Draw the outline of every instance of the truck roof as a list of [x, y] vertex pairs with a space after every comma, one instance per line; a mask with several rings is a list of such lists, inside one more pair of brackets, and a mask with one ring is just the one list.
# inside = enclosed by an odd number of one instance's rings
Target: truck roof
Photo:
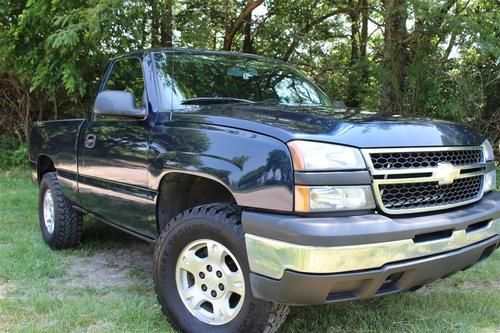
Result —
[[153, 53], [162, 52], [171, 53], [194, 54], [221, 55], [232, 56], [236, 57], [256, 59], [260, 60], [264, 60], [279, 63], [287, 63], [279, 59], [261, 56], [256, 54], [242, 53], [230, 51], [208, 50], [197, 49], [189, 48], [148, 48], [150, 49], [145, 49], [128, 52], [112, 58], [112, 60], [119, 59], [125, 57], [132, 56], [136, 56], [143, 57], [148, 54]]

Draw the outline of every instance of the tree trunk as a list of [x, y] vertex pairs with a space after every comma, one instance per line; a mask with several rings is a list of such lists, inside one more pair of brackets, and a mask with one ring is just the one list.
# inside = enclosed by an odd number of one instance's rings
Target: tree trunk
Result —
[[173, 47], [173, 12], [172, 0], [167, 0], [164, 5], [163, 10], [161, 17], [161, 47]]
[[234, 22], [226, 28], [224, 40], [224, 44], [223, 49], [227, 51], [230, 51], [232, 47], [233, 41], [237, 32], [240, 30], [244, 23], [250, 20], [253, 10], [262, 4], [265, 0], [248, 0], [244, 8]]
[[142, 9], [143, 10], [142, 15], [142, 25], [141, 44], [141, 48], [145, 49], [146, 47], [148, 35], [147, 27], [148, 15], [147, 10], [144, 6]]
[[151, 7], [151, 43], [152, 47], [156, 47], [160, 46], [160, 12], [158, 4], [158, 0], [152, 0], [150, 1]]
[[347, 94], [346, 105], [352, 107], [357, 107], [360, 105], [359, 96], [359, 71], [358, 73], [359, 57], [358, 37], [359, 29], [359, 16], [358, 9], [355, 5], [353, 0], [349, 0], [349, 5], [350, 11], [348, 15], [350, 20], [351, 32], [350, 36], [351, 50], [351, 54], [349, 64], [349, 80], [347, 86]]
[[[360, 45], [359, 58], [360, 74], [362, 83], [366, 85], [368, 83], [369, 77], [367, 53], [368, 33], [368, 23], [369, 15], [368, 0], [360, 0], [361, 18], [361, 24]], [[362, 89], [366, 89], [365, 85]]]
[[252, 23], [250, 17], [250, 20], [245, 23], [244, 28], [244, 37], [243, 48], [243, 52], [248, 53], [254, 53], [253, 44], [253, 40], [251, 28]]
[[384, 111], [391, 112], [402, 112], [404, 86], [407, 69], [407, 48], [405, 44], [407, 33], [406, 27], [407, 13], [407, 4], [406, 0], [384, 0], [385, 18], [384, 44], [383, 53], [384, 70], [385, 70], [381, 95], [381, 106]]
[[368, 29], [368, 18], [369, 14], [368, 9], [368, 0], [362, 0], [360, 1], [361, 17], [361, 24], [360, 47], [360, 60], [365, 62], [367, 53]]

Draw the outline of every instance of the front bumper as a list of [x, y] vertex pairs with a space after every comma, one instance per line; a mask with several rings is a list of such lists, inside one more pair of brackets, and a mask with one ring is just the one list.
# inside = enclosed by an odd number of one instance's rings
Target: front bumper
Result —
[[311, 274], [286, 271], [280, 281], [252, 273], [250, 278], [253, 292], [255, 297], [280, 303], [297, 305], [316, 304], [362, 299], [366, 299], [418, 288], [437, 279], [447, 277], [459, 271], [467, 269], [479, 261], [488, 257], [500, 244], [500, 237], [496, 236], [489, 239], [461, 249], [438, 255], [399, 263], [389, 264], [378, 269], [346, 273], [330, 274]]
[[490, 193], [477, 203], [455, 210], [429, 215], [391, 218], [377, 214], [360, 216], [325, 218], [303, 218], [247, 212], [243, 213], [243, 224], [246, 234], [246, 245], [252, 277], [252, 290], [257, 297], [288, 304], [316, 304], [335, 301], [367, 298], [412, 288], [469, 267], [488, 256], [497, 248], [500, 242], [500, 193]]

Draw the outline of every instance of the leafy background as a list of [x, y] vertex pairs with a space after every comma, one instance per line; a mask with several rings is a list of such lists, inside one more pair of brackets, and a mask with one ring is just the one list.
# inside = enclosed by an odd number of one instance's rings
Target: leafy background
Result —
[[2, 0], [0, 11], [0, 168], [26, 163], [26, 144], [32, 121], [81, 117], [90, 109], [99, 79], [110, 57], [132, 50], [163, 46], [185, 47], [255, 53], [288, 61], [302, 69], [322, 87], [332, 99], [343, 101], [350, 106], [437, 118], [468, 123], [490, 139], [498, 148], [500, 137], [500, 59], [499, 30], [500, 14], [498, 2], [494, 0], [341, 0], [142, 0]]

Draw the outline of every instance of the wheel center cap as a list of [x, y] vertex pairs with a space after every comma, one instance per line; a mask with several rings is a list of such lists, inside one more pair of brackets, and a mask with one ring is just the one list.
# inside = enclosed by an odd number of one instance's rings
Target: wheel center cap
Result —
[[216, 267], [212, 272], [208, 272], [204, 281], [203, 281], [207, 288], [207, 290], [203, 291], [206, 295], [213, 299], [218, 299], [225, 295], [226, 291], [226, 280], [223, 275], [219, 273], [220, 276], [217, 275], [217, 272], [221, 272], [220, 268]]

